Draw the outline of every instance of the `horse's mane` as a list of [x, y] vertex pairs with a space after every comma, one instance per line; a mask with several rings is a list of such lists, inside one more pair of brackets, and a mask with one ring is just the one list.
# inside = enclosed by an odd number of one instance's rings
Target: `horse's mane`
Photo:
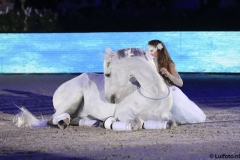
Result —
[[[135, 56], [146, 58], [144, 59], [148, 60], [146, 51], [143, 50], [139, 48], [124, 48], [126, 49], [117, 50], [116, 53], [119, 59], [127, 57], [137, 57]], [[130, 55], [128, 54], [131, 53]]]

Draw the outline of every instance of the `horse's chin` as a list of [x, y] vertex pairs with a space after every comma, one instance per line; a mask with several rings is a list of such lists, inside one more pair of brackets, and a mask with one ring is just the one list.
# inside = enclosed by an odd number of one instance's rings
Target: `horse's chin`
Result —
[[117, 104], [119, 102], [116, 100], [111, 100], [110, 103], [113, 104]]

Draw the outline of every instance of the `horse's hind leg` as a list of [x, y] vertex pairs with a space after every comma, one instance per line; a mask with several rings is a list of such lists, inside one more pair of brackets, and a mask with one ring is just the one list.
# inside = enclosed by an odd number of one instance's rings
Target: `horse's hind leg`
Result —
[[66, 119], [60, 120], [58, 123], [58, 127], [61, 129], [65, 129], [70, 123], [70, 121], [67, 117]]
[[53, 122], [53, 118], [51, 118], [51, 119], [47, 121], [47, 123], [48, 125], [53, 126], [57, 125], [60, 129], [64, 129], [70, 124], [70, 120], [67, 118], [63, 119], [57, 122], [59, 123], [55, 124]]
[[[65, 129], [70, 123], [70, 116], [69, 114], [65, 112], [65, 113], [59, 115], [60, 117], [57, 116], [51, 118], [52, 119], [48, 120], [47, 124], [53, 126], [57, 125], [60, 129]], [[62, 115], [67, 115], [67, 118], [66, 116], [61, 118], [60, 118]], [[56, 118], [56, 117], [57, 117], [57, 121]]]
[[76, 117], [74, 118], [70, 121], [70, 125], [77, 126], [79, 126], [79, 122], [81, 118], [80, 117]]
[[79, 111], [80, 113], [83, 109], [84, 101], [82, 96], [78, 94], [79, 96], [79, 98], [78, 99], [74, 99], [63, 101], [61, 102], [63, 103], [58, 103], [57, 107], [55, 107], [56, 111], [52, 118], [49, 122], [48, 124], [51, 125], [57, 125], [60, 129], [64, 129], [69, 125], [70, 125], [72, 119], [73, 119], [79, 115]]

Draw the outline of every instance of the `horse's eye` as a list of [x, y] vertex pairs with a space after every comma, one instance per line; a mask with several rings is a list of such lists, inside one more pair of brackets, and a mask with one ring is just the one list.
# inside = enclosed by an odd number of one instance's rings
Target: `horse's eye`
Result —
[[110, 76], [110, 74], [105, 74], [105, 76], [109, 78]]

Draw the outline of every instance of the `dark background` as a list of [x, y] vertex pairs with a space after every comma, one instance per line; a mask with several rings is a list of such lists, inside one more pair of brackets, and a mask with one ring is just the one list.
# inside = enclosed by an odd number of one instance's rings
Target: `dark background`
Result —
[[[10, 12], [13, 14], [21, 14], [23, 18], [18, 22], [13, 22], [9, 23], [5, 22], [9, 29], [0, 29], [0, 32], [110, 32], [114, 31], [118, 32], [131, 31], [239, 31], [240, 25], [240, 12], [239, 8], [240, 4], [240, 0], [158, 0], [39, 0], [26, 0], [24, 4], [24, 8], [31, 7], [32, 9], [27, 19], [27, 23], [23, 23], [22, 26], [19, 25], [24, 19], [25, 14], [19, 2], [21, 0], [16, 0], [11, 2], [14, 3], [14, 8]], [[11, 18], [5, 16], [7, 21]], [[20, 18], [15, 15], [15, 19]], [[3, 18], [3, 14], [0, 18]]]

